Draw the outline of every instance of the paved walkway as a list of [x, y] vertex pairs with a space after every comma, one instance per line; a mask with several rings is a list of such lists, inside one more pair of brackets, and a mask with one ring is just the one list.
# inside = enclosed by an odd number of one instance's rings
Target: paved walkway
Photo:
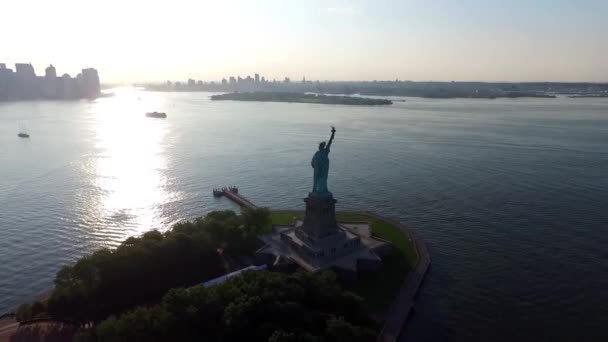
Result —
[[384, 325], [377, 339], [377, 342], [393, 342], [397, 341], [406, 323], [413, 308], [415, 297], [430, 266], [430, 256], [425, 243], [399, 222], [371, 213], [367, 212], [369, 215], [389, 222], [400, 228], [402, 232], [414, 241], [418, 258], [415, 266], [408, 274], [386, 317]]
[[6, 318], [0, 320], [0, 342], [8, 342], [11, 340], [11, 336], [16, 332], [19, 326], [18, 322], [13, 318]]
[[71, 324], [67, 324], [62, 322], [41, 319], [37, 320], [21, 325], [12, 318], [10, 319], [4, 319], [0, 320], [0, 342], [25, 342], [36, 341], [57, 342], [72, 341], [77, 330], [77, 327]]

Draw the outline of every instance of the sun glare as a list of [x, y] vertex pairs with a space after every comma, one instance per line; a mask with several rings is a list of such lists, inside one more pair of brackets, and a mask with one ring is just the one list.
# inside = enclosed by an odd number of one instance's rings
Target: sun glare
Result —
[[96, 141], [95, 146], [98, 152], [95, 168], [96, 184], [103, 194], [98, 210], [103, 216], [115, 218], [133, 230], [124, 230], [124, 237], [161, 227], [161, 213], [158, 204], [165, 202], [169, 195], [165, 188], [166, 184], [165, 170], [167, 165], [162, 142], [167, 133], [166, 121], [146, 118], [144, 114], [162, 106], [162, 99], [152, 94], [138, 91], [134, 89], [116, 89], [115, 96], [98, 100], [94, 107]]

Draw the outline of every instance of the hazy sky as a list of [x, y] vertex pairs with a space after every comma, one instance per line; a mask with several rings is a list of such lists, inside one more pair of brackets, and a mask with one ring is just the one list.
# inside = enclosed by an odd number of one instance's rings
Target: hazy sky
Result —
[[53, 63], [60, 73], [76, 73], [80, 68], [92, 66], [99, 69], [102, 82], [170, 80], [191, 78], [212, 80], [231, 75], [245, 75], [257, 72], [271, 79], [289, 76], [293, 79], [348, 80], [398, 79], [407, 80], [558, 81], [608, 81], [608, 0], [449, 0], [341, 1], [287, 0], [265, 1], [106, 0], [100, 1], [76, 0], [6, 0], [0, 6], [0, 63], [32, 62], [40, 75], [48, 63]]

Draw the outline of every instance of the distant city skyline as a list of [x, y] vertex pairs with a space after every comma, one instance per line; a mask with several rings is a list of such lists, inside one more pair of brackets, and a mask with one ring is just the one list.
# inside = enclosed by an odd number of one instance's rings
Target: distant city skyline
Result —
[[4, 61], [31, 63], [39, 71], [51, 62], [74, 76], [84, 64], [95, 66], [103, 75], [103, 83], [130, 82], [145, 82], [186, 79], [219, 80], [228, 75], [246, 75], [253, 70], [271, 80], [283, 78], [340, 81], [402, 80], [425, 81], [487, 81], [526, 82], [531, 81], [608, 82], [608, 45], [604, 36], [608, 29], [608, 2], [595, 0], [577, 2], [564, 0], [508, 1], [489, 0], [437, 1], [322, 1], [290, 2], [274, 0], [256, 2], [242, 1], [123, 1], [111, 0], [95, 4], [71, 0], [44, 1], [38, 0], [24, 0], [4, 3], [0, 30], [3, 34], [2, 48]]
[[0, 61], [0, 101], [7, 100], [23, 100], [40, 99], [65, 100], [87, 98], [94, 98], [101, 95], [100, 88], [100, 79], [97, 70], [93, 68], [88, 68], [82, 69], [74, 78], [65, 72], [59, 77], [56, 69], [52, 64], [47, 66], [44, 70], [44, 75], [37, 74], [34, 66], [29, 63], [15, 63], [13, 68], [8, 64]]
[[220, 81], [210, 81], [190, 78], [186, 80], [169, 80], [162, 82], [144, 82], [134, 84], [153, 91], [186, 92], [200, 91], [207, 92], [260, 92], [285, 93], [354, 94], [380, 96], [402, 96], [436, 98], [493, 98], [506, 97], [510, 98], [527, 97], [538, 97], [553, 98], [558, 96], [581, 97], [608, 97], [608, 83], [562, 82], [460, 82], [448, 81], [418, 82], [406, 80], [352, 81], [325, 81], [308, 79], [304, 76], [299, 80], [292, 80], [289, 76], [282, 79], [268, 79], [263, 75], [255, 73], [244, 76], [240, 75], [223, 77]]

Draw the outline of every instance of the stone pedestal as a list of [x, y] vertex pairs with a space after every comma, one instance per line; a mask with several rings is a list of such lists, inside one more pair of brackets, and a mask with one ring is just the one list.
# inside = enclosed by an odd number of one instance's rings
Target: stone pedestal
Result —
[[[366, 269], [377, 267], [381, 264], [381, 260], [374, 251], [387, 243], [376, 240], [369, 236], [360, 236], [348, 227], [348, 223], [338, 223], [336, 219], [335, 206], [337, 202], [329, 191], [321, 194], [317, 193], [309, 193], [308, 197], [304, 199], [306, 206], [303, 221], [297, 222], [290, 226], [275, 226], [275, 233], [261, 238], [267, 244], [258, 251], [259, 254], [270, 254], [277, 258], [286, 257], [308, 271], [315, 271], [323, 269], [332, 268], [355, 273], [359, 268]], [[369, 223], [351, 223], [357, 225], [365, 224], [369, 230]]]
[[336, 218], [335, 211], [335, 205], [337, 202], [329, 191], [328, 193], [321, 195], [314, 193], [309, 193], [308, 197], [304, 199], [306, 204], [305, 213], [303, 224], [299, 229], [302, 237], [306, 237], [311, 240], [316, 240], [323, 239], [332, 235], [338, 234], [340, 232]]

